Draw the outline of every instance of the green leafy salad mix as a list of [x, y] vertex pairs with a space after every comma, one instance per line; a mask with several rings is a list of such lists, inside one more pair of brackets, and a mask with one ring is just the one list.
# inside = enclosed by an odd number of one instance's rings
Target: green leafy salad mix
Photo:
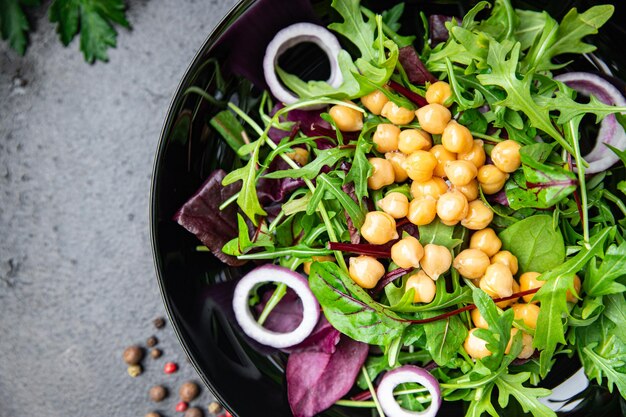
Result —
[[[411, 410], [436, 415], [442, 401], [465, 401], [466, 416], [499, 415], [500, 410], [516, 403], [533, 416], [556, 416], [542, 399], [551, 393], [541, 382], [563, 361], [580, 361], [588, 378], [626, 398], [626, 209], [626, 138], [621, 122], [626, 103], [609, 76], [568, 71], [569, 60], [594, 51], [591, 38], [614, 14], [612, 5], [597, 5], [583, 11], [572, 9], [558, 22], [546, 12], [515, 9], [509, 0], [480, 1], [461, 18], [422, 15], [426, 38], [400, 35], [403, 3], [376, 15], [356, 0], [332, 0], [336, 19], [326, 27], [293, 26], [280, 32], [294, 40], [338, 35], [342, 41], [335, 54], [330, 44], [331, 77], [328, 81], [305, 80], [281, 67], [271, 55], [264, 70], [281, 79], [264, 91], [255, 110], [190, 89], [225, 107], [209, 123], [238, 155], [230, 173], [216, 173], [178, 213], [175, 220], [198, 236], [210, 251], [230, 265], [261, 263], [240, 281], [253, 283], [232, 300], [240, 327], [252, 339], [288, 352], [286, 376], [290, 406], [295, 416], [313, 416], [332, 406], [372, 408], [372, 415], [403, 416]], [[224, 237], [210, 218], [198, 220], [199, 197], [237, 232]], [[581, 126], [599, 124], [596, 147], [583, 145], [592, 139]], [[279, 99], [281, 91], [286, 89], [293, 99]]]

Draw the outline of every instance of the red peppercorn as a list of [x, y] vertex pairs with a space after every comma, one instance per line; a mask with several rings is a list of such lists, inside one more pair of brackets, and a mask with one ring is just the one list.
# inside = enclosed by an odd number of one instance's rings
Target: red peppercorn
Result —
[[231, 413], [227, 411], [225, 411], [224, 417], [233, 417]]
[[181, 401], [176, 405], [175, 410], [178, 412], [184, 412], [186, 411], [188, 407], [188, 403], [183, 401]]
[[164, 366], [164, 372], [167, 374], [171, 374], [177, 371], [178, 370], [178, 366], [176, 363], [172, 362], [167, 362]]

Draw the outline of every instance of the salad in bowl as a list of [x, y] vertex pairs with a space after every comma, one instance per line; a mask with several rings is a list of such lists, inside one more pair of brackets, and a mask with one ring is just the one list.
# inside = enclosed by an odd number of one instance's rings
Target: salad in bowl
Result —
[[[236, 156], [231, 169], [209, 172], [204, 183], [177, 212], [173, 219], [199, 238], [197, 252], [210, 252], [225, 264], [245, 271], [239, 279], [225, 283], [228, 315], [250, 344], [262, 352], [283, 352], [285, 385], [291, 411], [295, 417], [311, 417], [334, 406], [364, 408], [381, 417], [436, 416], [443, 402], [463, 402], [466, 416], [499, 415], [499, 410], [514, 403], [533, 416], [557, 415], [542, 399], [551, 393], [542, 381], [553, 376], [557, 359], [579, 360], [587, 377], [626, 397], [626, 336], [622, 332], [626, 308], [626, 175], [623, 83], [607, 74], [572, 71], [568, 62], [576, 54], [588, 56], [595, 48], [588, 42], [614, 14], [613, 5], [596, 5], [586, 10], [571, 9], [559, 22], [546, 12], [515, 9], [509, 0], [480, 1], [463, 16], [422, 15], [424, 39], [406, 33], [400, 24], [404, 3], [376, 14], [355, 0], [333, 0], [330, 25], [307, 19], [279, 29], [263, 53], [263, 80], [257, 80], [258, 99], [251, 104], [240, 96], [191, 89], [209, 105], [222, 108], [208, 122]], [[290, 72], [297, 52], [324, 56], [323, 80], [311, 79], [311, 72]]]

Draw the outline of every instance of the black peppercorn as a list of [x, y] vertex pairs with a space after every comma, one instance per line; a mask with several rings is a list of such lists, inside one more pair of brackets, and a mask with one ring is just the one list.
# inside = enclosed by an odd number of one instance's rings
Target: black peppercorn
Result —
[[203, 413], [201, 409], [197, 407], [191, 407], [185, 412], [184, 417], [203, 417]]
[[154, 336], [152, 336], [147, 339], [146, 344], [149, 347], [153, 347], [157, 345], [158, 343], [158, 339]]
[[158, 317], [153, 320], [153, 322], [154, 326], [158, 329], [160, 329], [164, 327], [165, 325], [165, 319], [162, 317]]
[[142, 348], [138, 346], [134, 345], [126, 348], [123, 353], [123, 360], [129, 365], [136, 365], [140, 363], [144, 356], [144, 352]]
[[179, 395], [182, 400], [186, 402], [190, 402], [198, 396], [200, 389], [198, 385], [194, 382], [188, 381], [181, 386], [179, 390]]
[[159, 402], [166, 398], [168, 393], [166, 388], [160, 385], [157, 385], [150, 388], [149, 392], [149, 396], [151, 400], [155, 402]]

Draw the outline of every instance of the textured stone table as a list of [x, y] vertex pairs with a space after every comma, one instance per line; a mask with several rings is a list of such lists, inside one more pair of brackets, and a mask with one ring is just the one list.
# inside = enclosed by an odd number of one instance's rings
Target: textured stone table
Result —
[[[26, 56], [19, 57], [0, 42], [0, 417], [29, 416], [115, 417], [140, 416], [156, 408], [165, 416], [173, 416], [179, 384], [196, 375], [184, 357], [170, 326], [158, 331], [152, 325], [152, 319], [164, 313], [154, 273], [149, 240], [148, 201], [153, 156], [169, 100], [188, 63], [209, 32], [234, 4], [236, 0], [129, 0], [129, 16], [133, 31], [120, 30], [117, 49], [110, 51], [110, 63], [89, 66], [83, 62], [76, 39], [67, 49], [58, 41], [55, 30], [42, 13], [33, 19], [37, 28]], [[120, 357], [124, 347], [132, 343], [142, 343], [155, 333], [165, 354], [158, 360], [144, 359], [145, 373], [137, 378], [130, 378]], [[163, 383], [173, 391], [168, 400], [156, 405], [148, 401], [147, 390], [154, 384]], [[175, 375], [165, 375], [161, 369], [167, 360], [176, 360], [182, 367]], [[205, 388], [196, 404], [205, 409], [212, 398]]]

